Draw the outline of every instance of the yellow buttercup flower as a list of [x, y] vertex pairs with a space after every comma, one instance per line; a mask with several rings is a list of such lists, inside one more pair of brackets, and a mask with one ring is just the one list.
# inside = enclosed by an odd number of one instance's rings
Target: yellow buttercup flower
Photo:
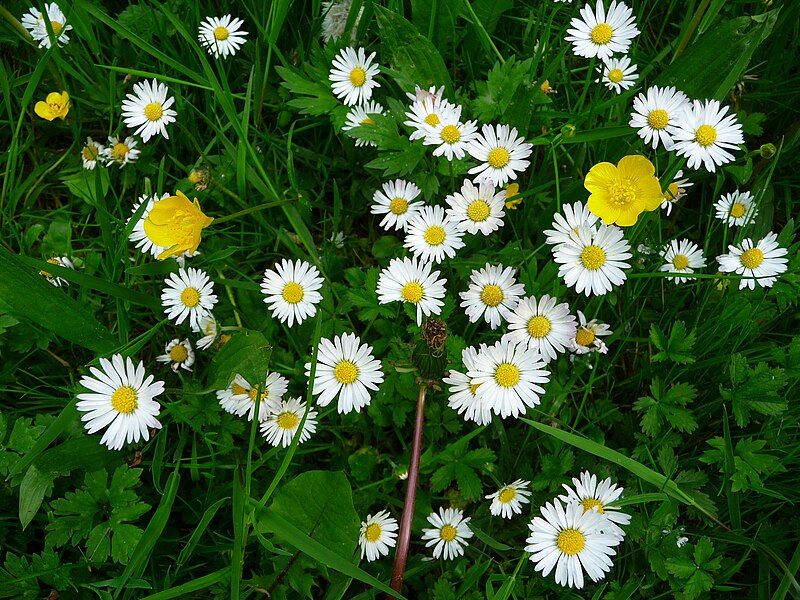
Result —
[[522, 203], [524, 199], [523, 197], [519, 196], [519, 183], [511, 183], [506, 187], [505, 194], [505, 199], [506, 197], [505, 206], [506, 208], [512, 210], [516, 210], [518, 205]]
[[602, 219], [605, 224], [616, 224], [622, 226], [633, 226], [642, 212], [656, 210], [664, 199], [659, 180], [654, 176], [655, 170], [654, 165], [645, 157], [638, 155], [624, 156], [616, 166], [607, 162], [601, 162], [592, 167], [585, 179], [584, 186], [591, 194], [588, 200], [588, 207], [591, 212]]
[[193, 203], [181, 192], [177, 190], [176, 195], [156, 201], [144, 222], [144, 229], [147, 236], [154, 244], [167, 248], [157, 257], [160, 261], [171, 256], [178, 256], [185, 252], [194, 253], [197, 249], [201, 241], [201, 230], [210, 225], [213, 219], [205, 215], [201, 210], [196, 198]]
[[52, 92], [48, 94], [45, 101], [38, 101], [35, 106], [35, 113], [40, 117], [49, 121], [59, 118], [63, 120], [68, 115], [70, 104], [68, 92], [64, 91], [60, 93], [56, 92]]

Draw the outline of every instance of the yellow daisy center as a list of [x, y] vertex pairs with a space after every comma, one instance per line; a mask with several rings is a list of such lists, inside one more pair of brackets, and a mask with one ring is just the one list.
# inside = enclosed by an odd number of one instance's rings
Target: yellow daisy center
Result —
[[648, 113], [647, 122], [650, 127], [657, 130], [663, 130], [667, 125], [669, 120], [669, 116], [666, 110], [662, 109], [655, 109]]
[[292, 430], [296, 428], [300, 420], [299, 416], [295, 412], [289, 411], [285, 411], [277, 415], [276, 422], [279, 428], [286, 430]]
[[587, 347], [592, 344], [596, 337], [595, 333], [593, 329], [588, 327], [582, 327], [577, 330], [575, 340], [577, 344], [582, 346]]
[[499, 501], [504, 504], [510, 503], [512, 501], [516, 498], [517, 494], [516, 490], [512, 487], [506, 487], [499, 493], [498, 498]]
[[446, 235], [444, 228], [438, 225], [432, 225], [426, 230], [424, 235], [424, 239], [426, 243], [432, 246], [436, 246], [440, 245], [445, 241]]
[[453, 525], [447, 524], [440, 529], [440, 537], [444, 542], [449, 542], [455, 539], [457, 534], [457, 529]]
[[730, 216], [736, 218], [741, 218], [746, 213], [746, 208], [744, 204], [737, 202], [731, 206], [730, 212]]
[[677, 270], [682, 270], [687, 268], [689, 264], [689, 260], [687, 256], [682, 254], [676, 254], [672, 261], [673, 267]]
[[350, 361], [346, 360], [342, 360], [335, 365], [333, 373], [337, 382], [344, 385], [351, 384], [357, 379], [359, 371], [356, 365]]
[[665, 200], [673, 202], [676, 200], [681, 193], [681, 190], [677, 184], [678, 183], [670, 183], [667, 189], [664, 193], [663, 196]]
[[758, 248], [752, 248], [743, 252], [740, 257], [741, 264], [748, 269], [754, 269], [760, 266], [764, 260], [764, 253]]
[[609, 187], [609, 201], [616, 206], [624, 206], [636, 200], [636, 190], [629, 180], [618, 180]]
[[111, 155], [112, 159], [119, 162], [123, 161], [129, 152], [129, 148], [125, 143], [119, 142], [112, 147], [111, 151]]
[[169, 355], [171, 361], [179, 363], [186, 361], [189, 355], [187, 348], [182, 344], [177, 344], [170, 350]]
[[182, 303], [186, 306], [190, 308], [194, 308], [199, 304], [200, 300], [200, 296], [199, 292], [196, 288], [190, 287], [186, 287], [182, 292], [180, 298]]
[[83, 158], [87, 161], [93, 161], [97, 159], [99, 155], [98, 147], [94, 145], [88, 145], [84, 147], [82, 152]]
[[590, 36], [592, 42], [599, 45], [605, 45], [611, 41], [613, 34], [613, 28], [607, 23], [600, 23], [592, 29]]
[[622, 81], [624, 77], [624, 74], [622, 70], [618, 68], [610, 70], [608, 74], [608, 79], [613, 83], [618, 83]]
[[235, 383], [231, 386], [231, 391], [233, 395], [239, 395], [248, 394], [248, 390], [240, 385]]
[[389, 208], [390, 212], [395, 215], [401, 215], [406, 213], [408, 209], [408, 201], [403, 198], [399, 197], [395, 197], [390, 201]]
[[377, 523], [371, 523], [366, 529], [364, 535], [365, 540], [373, 543], [379, 540], [381, 536], [382, 532], [381, 526]]
[[466, 210], [467, 217], [474, 222], [483, 222], [490, 216], [490, 208], [487, 202], [481, 199], [472, 201]]
[[219, 41], [224, 41], [228, 38], [230, 34], [228, 29], [221, 25], [215, 28], [213, 32], [214, 38]]
[[287, 283], [282, 290], [282, 297], [288, 304], [298, 304], [304, 297], [304, 290], [302, 286], [296, 282], [292, 281]]
[[509, 363], [502, 363], [496, 368], [494, 377], [498, 385], [505, 387], [513, 387], [520, 381], [520, 371], [518, 367]]
[[479, 387], [480, 387], [481, 383], [471, 383], [470, 386], [470, 391], [473, 396], [475, 396]]
[[162, 117], [163, 113], [163, 109], [161, 104], [156, 102], [151, 102], [146, 105], [144, 109], [144, 113], [147, 119], [151, 121], [157, 121]]
[[717, 140], [717, 131], [713, 126], [704, 124], [697, 128], [695, 135], [695, 141], [703, 147], [711, 146]]
[[362, 120], [360, 124], [363, 125], [375, 125], [375, 120], [368, 116]]
[[484, 286], [481, 292], [480, 297], [481, 301], [486, 305], [490, 307], [496, 307], [504, 300], [504, 294], [502, 290], [499, 286], [493, 284], [489, 284]]
[[585, 537], [579, 530], [570, 528], [562, 530], [558, 535], [556, 541], [556, 545], [561, 552], [568, 555], [575, 555], [581, 552], [585, 545]]
[[458, 142], [461, 137], [461, 133], [457, 126], [451, 124], [446, 126], [441, 129], [440, 136], [442, 141], [448, 144], [454, 144]]
[[586, 498], [580, 501], [583, 507], [585, 512], [592, 510], [593, 508], [597, 508], [597, 512], [604, 515], [604, 505], [598, 500], [594, 498]]
[[549, 319], [544, 316], [539, 315], [533, 317], [528, 321], [527, 330], [529, 335], [534, 338], [543, 338], [547, 336], [552, 329], [552, 325]]
[[[255, 403], [259, 397], [259, 386], [253, 386], [248, 393], [250, 400]], [[261, 394], [261, 402], [265, 401], [268, 395], [268, 391], [266, 388]]]
[[604, 250], [598, 246], [594, 245], [590, 245], [583, 249], [580, 258], [581, 262], [586, 269], [591, 270], [598, 270], [606, 263], [606, 256]]
[[495, 147], [488, 154], [487, 161], [492, 168], [499, 169], [504, 167], [510, 162], [510, 155], [507, 149], [502, 147]]
[[415, 281], [407, 283], [402, 287], [401, 292], [402, 298], [406, 301], [415, 304], [423, 298], [424, 292], [423, 288], [420, 283]]
[[59, 35], [63, 28], [63, 24], [57, 21], [52, 21], [51, 19], [51, 26], [54, 34], [57, 36]]
[[114, 391], [111, 397], [111, 403], [113, 408], [118, 412], [124, 414], [129, 414], [135, 411], [138, 405], [137, 391], [129, 386], [123, 386]]
[[434, 113], [430, 113], [425, 117], [424, 122], [430, 126], [432, 127], [436, 127], [440, 122], [438, 115]]
[[352, 85], [356, 87], [360, 87], [364, 85], [366, 81], [367, 74], [364, 68], [360, 67], [356, 67], [350, 72], [349, 79]]

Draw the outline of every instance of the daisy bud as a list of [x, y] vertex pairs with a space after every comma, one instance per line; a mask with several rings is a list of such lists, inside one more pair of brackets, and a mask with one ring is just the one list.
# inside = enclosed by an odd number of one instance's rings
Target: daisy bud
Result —
[[422, 340], [418, 341], [412, 356], [412, 362], [419, 371], [421, 376], [427, 379], [441, 379], [447, 365], [447, 357], [444, 349], [447, 336], [447, 331], [445, 322], [439, 319], [432, 319], [425, 322], [422, 328]]
[[576, 127], [571, 124], [565, 124], [561, 129], [561, 133], [563, 137], [568, 138], [574, 137], [576, 133]]
[[775, 146], [771, 143], [767, 143], [762, 145], [759, 150], [760, 154], [763, 158], [768, 159], [772, 158], [776, 154], [777, 150]]

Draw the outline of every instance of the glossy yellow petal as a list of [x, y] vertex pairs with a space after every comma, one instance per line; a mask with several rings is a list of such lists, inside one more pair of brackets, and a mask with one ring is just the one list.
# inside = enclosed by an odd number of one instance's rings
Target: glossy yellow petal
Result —
[[46, 100], [46, 104], [62, 105], [62, 93], [56, 92], [52, 92], [47, 95]]
[[144, 222], [144, 230], [149, 239], [154, 243], [166, 249], [156, 258], [161, 259], [187, 252], [193, 253], [197, 250], [202, 238], [201, 231], [214, 220], [203, 213], [197, 200], [191, 201], [182, 192], [178, 191], [175, 196], [171, 196], [156, 202]]
[[602, 162], [593, 166], [587, 174], [584, 181], [584, 187], [592, 193], [605, 192], [619, 177], [617, 167], [611, 163], [606, 162]]
[[587, 206], [590, 212], [602, 219], [605, 224], [611, 224], [615, 222], [620, 212], [620, 208], [610, 203], [607, 198], [600, 194], [591, 194], [587, 202]]
[[36, 104], [34, 109], [36, 114], [40, 117], [49, 121], [52, 121], [56, 116], [51, 110], [49, 105], [42, 101], [38, 101]]
[[634, 181], [641, 178], [652, 177], [655, 172], [655, 168], [651, 161], [640, 155], [630, 155], [624, 157], [619, 161], [618, 166], [619, 173], [621, 177], [628, 178]]

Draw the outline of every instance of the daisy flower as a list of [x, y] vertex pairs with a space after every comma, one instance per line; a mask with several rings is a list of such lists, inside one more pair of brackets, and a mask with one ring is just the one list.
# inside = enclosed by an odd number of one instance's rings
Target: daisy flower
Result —
[[598, 477], [587, 471], [580, 473], [580, 478], [571, 478], [574, 488], [562, 483], [567, 494], [558, 496], [560, 500], [566, 504], [576, 503], [580, 505], [585, 513], [595, 510], [606, 518], [608, 522], [603, 524], [601, 531], [606, 534], [610, 534], [622, 539], [626, 535], [620, 525], [629, 525], [632, 516], [611, 505], [622, 495], [623, 488], [616, 485], [608, 478], [598, 482]]
[[221, 17], [207, 17], [200, 25], [198, 31], [198, 38], [201, 45], [206, 48], [208, 53], [213, 55], [215, 59], [222, 57], [233, 56], [245, 42], [248, 32], [240, 29], [244, 23], [240, 18], [232, 18], [230, 14]]
[[445, 88], [436, 90], [435, 86], [426, 91], [417, 88], [409, 109], [405, 114], [408, 120], [403, 123], [414, 130], [409, 136], [410, 141], [424, 138], [431, 128], [437, 128], [442, 123], [442, 114], [456, 107], [441, 96]]
[[87, 137], [86, 143], [81, 151], [81, 156], [83, 168], [89, 170], [93, 170], [103, 155], [105, 149], [104, 146], [94, 141], [91, 137]]
[[[57, 256], [47, 259], [46, 263], [74, 270], [74, 265], [68, 257], [64, 256], [60, 257]], [[47, 279], [54, 287], [60, 287], [63, 285], [69, 285], [68, 281], [60, 277], [54, 276], [50, 273], [42, 270], [38, 273]]]
[[436, 263], [440, 262], [446, 257], [453, 258], [458, 250], [465, 245], [462, 239], [463, 233], [456, 221], [446, 218], [444, 209], [439, 206], [422, 206], [418, 214], [408, 221], [406, 228], [406, 237], [403, 245], [423, 261]]
[[[375, 101], [370, 101], [350, 108], [346, 116], [346, 122], [342, 129], [344, 131], [349, 131], [357, 127], [364, 125], [375, 125], [375, 122], [370, 115], [381, 115], [385, 114], [383, 106]], [[355, 137], [355, 147], [370, 146], [375, 147], [378, 145], [373, 141], [366, 140]]]
[[278, 373], [270, 372], [266, 377], [263, 385], [251, 385], [241, 374], [236, 374], [229, 387], [224, 390], [219, 390], [216, 394], [221, 406], [225, 411], [240, 417], [247, 414], [247, 420], [252, 421], [255, 415], [257, 399], [258, 403], [258, 421], [262, 422], [267, 419], [269, 411], [281, 401], [288, 388], [288, 380]]
[[124, 140], [115, 136], [109, 136], [108, 141], [108, 145], [104, 147], [101, 156], [102, 160], [109, 166], [113, 164], [118, 164], [120, 168], [129, 163], [137, 160], [141, 151], [135, 148], [138, 143], [133, 136], [127, 136]]
[[640, 33], [636, 26], [635, 19], [631, 9], [624, 3], [613, 0], [606, 12], [603, 0], [597, 0], [595, 10], [588, 2], [580, 11], [581, 18], [572, 18], [565, 41], [572, 43], [573, 51], [576, 55], [588, 58], [596, 57], [602, 59], [610, 58], [614, 54], [624, 54], [628, 52], [632, 39]]
[[645, 93], [639, 93], [633, 101], [633, 111], [628, 125], [638, 130], [638, 134], [646, 144], [651, 145], [654, 150], [660, 142], [668, 150], [672, 149], [674, 142], [670, 130], [676, 123], [689, 101], [685, 94], [673, 87], [660, 88], [652, 85]]
[[[344, 33], [352, 4], [352, 0], [330, 0], [322, 3], [322, 10], [323, 18], [321, 34], [323, 41], [327, 43], [331, 40], [340, 38]], [[351, 40], [355, 39], [356, 34], [359, 22], [364, 9], [362, 5], [352, 27], [351, 36]]]
[[742, 125], [738, 123], [735, 113], [727, 115], [729, 106], [721, 107], [719, 102], [715, 100], [700, 101], [695, 99], [691, 104], [687, 104], [670, 131], [676, 144], [674, 148], [678, 155], [687, 157], [688, 168], [697, 169], [702, 165], [710, 172], [714, 172], [716, 167], [734, 160], [734, 155], [727, 150], [736, 150], [744, 141]]
[[154, 204], [157, 200], [169, 197], [170, 193], [165, 193], [160, 197], [156, 195], [149, 197], [146, 195], [142, 195], [133, 206], [131, 210], [132, 216], [127, 219], [126, 226], [128, 226], [130, 219], [134, 217], [141, 207], [142, 203], [146, 202], [146, 206], [133, 227], [129, 236], [129, 240], [134, 243], [136, 248], [138, 248], [144, 253], [149, 253], [155, 257], [161, 254], [166, 248], [156, 245], [147, 235], [144, 228], [144, 222]]
[[161, 425], [157, 419], [161, 406], [153, 399], [164, 391], [164, 384], [160, 381], [154, 382], [154, 377], [146, 374], [142, 361], [135, 365], [131, 358], [124, 359], [122, 355], [116, 354], [109, 359], [99, 358], [100, 368], [90, 367], [91, 376], [83, 376], [79, 383], [90, 392], [78, 394], [76, 408], [83, 413], [81, 418], [88, 433], [93, 434], [102, 429], [107, 428], [100, 441], [112, 450], [120, 450], [125, 443], [148, 441], [150, 436], [149, 428], [160, 429]]
[[622, 285], [626, 278], [624, 270], [630, 268], [630, 263], [624, 262], [632, 257], [630, 245], [624, 238], [623, 232], [619, 227], [602, 225], [595, 231], [585, 228], [580, 229], [577, 233], [573, 233], [570, 241], [559, 246], [554, 253], [554, 261], [560, 265], [558, 275], [564, 278], [566, 285], [573, 288], [578, 293], [602, 295], [610, 291], [614, 285]]
[[196, 345], [197, 349], [205, 350], [209, 348], [214, 342], [219, 334], [217, 321], [210, 312], [201, 318], [199, 324], [199, 332], [203, 333], [203, 337], [197, 340]]
[[180, 340], [179, 338], [175, 338], [166, 345], [164, 354], [156, 357], [157, 362], [171, 363], [171, 368], [176, 373], [180, 367], [191, 372], [191, 367], [194, 363], [195, 359], [195, 354], [191, 344], [188, 339]]
[[607, 162], [596, 163], [585, 176], [584, 188], [591, 193], [586, 204], [590, 211], [601, 218], [605, 224], [616, 224], [622, 226], [630, 226], [636, 223], [641, 212], [658, 210], [663, 198], [663, 193], [652, 162], [640, 155], [629, 155], [620, 159], [617, 165]]
[[373, 196], [373, 204], [371, 208], [371, 214], [384, 215], [379, 225], [387, 230], [395, 229], [404, 231], [409, 220], [418, 214], [419, 210], [424, 204], [420, 201], [414, 201], [421, 193], [419, 188], [413, 183], [400, 179], [383, 183], [382, 190], [376, 190]]
[[563, 215], [559, 213], [555, 213], [553, 217], [552, 229], [543, 232], [546, 236], [546, 243], [553, 246], [552, 251], [555, 252], [558, 245], [570, 242], [573, 234], [583, 228], [587, 228], [592, 230], [596, 230], [595, 224], [597, 223], [598, 217], [589, 211], [588, 207], [579, 201], [572, 204], [567, 204], [562, 207]]
[[344, 105], [351, 106], [364, 104], [372, 98], [373, 89], [381, 86], [375, 79], [379, 72], [379, 64], [371, 64], [376, 52], [371, 53], [368, 58], [363, 48], [354, 49], [350, 47], [342, 49], [334, 59], [329, 75], [329, 79], [332, 83], [332, 90], [335, 96], [343, 101]]
[[292, 262], [283, 258], [273, 269], [266, 269], [261, 285], [261, 290], [265, 297], [264, 301], [274, 317], [292, 327], [295, 323], [300, 324], [306, 319], [316, 314], [316, 305], [321, 301], [322, 297], [319, 291], [324, 281], [316, 267], [308, 262], [299, 260]]
[[392, 258], [388, 267], [382, 270], [379, 276], [376, 290], [380, 304], [385, 304], [396, 301], [407, 302], [416, 306], [417, 326], [421, 325], [423, 316], [439, 315], [444, 304], [445, 286], [446, 280], [439, 279], [440, 271], [432, 271], [432, 263], [412, 258]]
[[482, 318], [490, 325], [491, 329], [496, 329], [503, 319], [508, 319], [510, 314], [517, 306], [520, 298], [524, 293], [524, 285], [516, 282], [514, 268], [487, 264], [482, 268], [471, 272], [468, 290], [460, 293], [462, 307], [471, 322], [476, 322]]
[[50, 48], [52, 44], [52, 40], [46, 26], [45, 19], [49, 21], [56, 40], [59, 46], [65, 45], [70, 41], [67, 32], [73, 29], [71, 25], [66, 24], [66, 17], [55, 2], [45, 4], [45, 16], [37, 7], [31, 7], [28, 12], [23, 15], [21, 19], [21, 23], [29, 32], [34, 41], [38, 42], [39, 47]]
[[718, 201], [714, 204], [716, 211], [716, 218], [728, 223], [728, 226], [743, 226], [753, 222], [758, 213], [757, 207], [754, 203], [754, 199], [749, 191], [741, 192], [737, 191], [731, 193], [722, 195]]
[[596, 68], [597, 72], [602, 76], [595, 82], [602, 83], [609, 89], [619, 94], [624, 90], [630, 89], [634, 84], [638, 77], [636, 65], [631, 63], [630, 57], [624, 56], [620, 58], [611, 58], [605, 61], [603, 65]]
[[600, 532], [608, 526], [609, 521], [604, 515], [595, 510], [585, 511], [580, 503], [571, 503], [563, 506], [557, 498], [551, 503], [546, 503], [540, 510], [542, 516], [534, 518], [529, 525], [531, 533], [524, 551], [531, 553], [530, 559], [534, 564], [535, 571], [540, 572], [546, 577], [555, 568], [555, 581], [560, 585], [581, 589], [584, 584], [584, 569], [593, 583], [602, 580], [613, 564], [609, 557], [616, 554], [614, 548], [621, 541], [617, 536]]
[[176, 111], [170, 108], [174, 102], [174, 97], [167, 98], [168, 87], [164, 84], [154, 80], [134, 84], [133, 94], [128, 94], [122, 104], [122, 114], [125, 124], [130, 128], [136, 128], [134, 134], [141, 136], [143, 142], [147, 143], [149, 139], [159, 134], [163, 135], [165, 139], [170, 139], [165, 127], [176, 120]]
[[[661, 253], [666, 263], [660, 267], [659, 271], [663, 272], [680, 273], [694, 273], [696, 269], [702, 268], [706, 266], [706, 262], [702, 250], [694, 243], [686, 239], [681, 240], [672, 240], [666, 248]], [[668, 277], [669, 280], [673, 281], [677, 284], [687, 282], [691, 278], [681, 277]]]
[[578, 323], [574, 338], [571, 342], [570, 349], [576, 354], [580, 355], [592, 352], [607, 353], [608, 349], [606, 345], [601, 338], [613, 334], [609, 326], [595, 319], [587, 320], [584, 314], [579, 310], [577, 311]]
[[513, 312], [508, 315], [509, 332], [503, 337], [513, 342], [537, 350], [545, 362], [549, 362], [557, 357], [558, 353], [566, 352], [576, 331], [576, 321], [574, 316], [570, 314], [569, 304], [565, 303], [557, 304], [557, 299], [546, 294], [538, 300], [534, 297], [523, 298]]
[[787, 249], [780, 246], [777, 241], [777, 234], [771, 232], [755, 244], [750, 238], [744, 239], [739, 246], [729, 245], [729, 253], [717, 257], [721, 272], [726, 273], [731, 272], [742, 276], [739, 285], [739, 290], [748, 287], [753, 290], [757, 284], [763, 287], [772, 287], [778, 276], [787, 270], [788, 259], [784, 257], [788, 254]]
[[[312, 393], [317, 397], [317, 405], [326, 407], [333, 399], [338, 398], [337, 411], [343, 415], [354, 410], [359, 411], [365, 406], [369, 405], [371, 399], [369, 390], [377, 390], [384, 379], [380, 361], [374, 358], [372, 347], [367, 344], [362, 344], [359, 337], [352, 333], [328, 339], [321, 339], [317, 351], [317, 360]], [[306, 376], [310, 378], [311, 364], [305, 363]]]
[[[260, 431], [270, 445], [276, 447], [280, 446], [284, 448], [290, 446], [295, 435], [306, 412], [306, 403], [299, 398], [290, 398], [286, 400], [279, 400], [269, 405], [266, 417], [260, 421]], [[298, 444], [307, 441], [316, 430], [317, 424], [317, 411], [310, 409], [299, 437]]]
[[433, 152], [434, 156], [445, 156], [448, 161], [452, 161], [454, 157], [458, 159], [464, 158], [471, 142], [476, 139], [477, 129], [475, 120], [464, 123], [460, 121], [462, 107], [455, 105], [440, 105], [438, 114], [440, 121], [436, 126], [428, 126], [423, 139], [423, 144], [436, 146]]
[[217, 296], [213, 294], [213, 283], [205, 272], [199, 269], [189, 267], [188, 269], [180, 268], [178, 273], [171, 273], [164, 281], [165, 285], [161, 297], [162, 305], [168, 318], [172, 320], [178, 325], [182, 324], [188, 317], [192, 331], [200, 331], [200, 322], [213, 308], [217, 301]]
[[510, 484], [504, 485], [494, 493], [485, 496], [486, 499], [492, 500], [490, 507], [490, 513], [495, 516], [500, 516], [505, 519], [511, 519], [513, 515], [522, 513], [522, 505], [530, 502], [528, 498], [532, 493], [528, 490], [530, 482], [522, 479], [518, 479]]
[[505, 190], [496, 191], [494, 183], [487, 180], [481, 180], [476, 187], [470, 180], [465, 179], [460, 191], [447, 196], [446, 201], [450, 208], [447, 211], [447, 217], [455, 223], [460, 231], [475, 234], [479, 233], [487, 235], [500, 228], [503, 224], [505, 201]]
[[[442, 379], [443, 383], [449, 385], [449, 391], [448, 406], [457, 411], [466, 421], [474, 421], [479, 425], [488, 425], [492, 419], [492, 406], [477, 396], [478, 385], [469, 376], [454, 370], [450, 370], [448, 376]], [[476, 370], [479, 353], [485, 349], [486, 345], [482, 345], [478, 351], [473, 347], [468, 347], [462, 350], [462, 360], [465, 371], [470, 372]]]
[[389, 554], [389, 549], [395, 547], [396, 543], [398, 524], [397, 520], [391, 516], [388, 511], [382, 511], [374, 515], [369, 515], [361, 523], [359, 538], [362, 559], [366, 556], [368, 563]]
[[527, 159], [532, 151], [532, 144], [524, 142], [523, 138], [518, 135], [517, 129], [506, 125], [483, 125], [482, 130], [468, 146], [467, 150], [472, 157], [482, 163], [470, 169], [469, 173], [475, 175], [476, 182], [485, 180], [491, 182], [496, 186], [503, 186], [529, 167], [530, 163]]
[[493, 345], [485, 348], [478, 354], [475, 367], [465, 373], [477, 387], [477, 401], [485, 403], [497, 414], [504, 418], [508, 416], [517, 417], [531, 407], [540, 404], [540, 396], [546, 390], [538, 384], [545, 384], [549, 382], [550, 374], [545, 368], [545, 363], [538, 351], [523, 344], [518, 344], [506, 339], [502, 339]]
[[663, 193], [663, 200], [660, 207], [666, 210], [668, 217], [671, 213], [674, 203], [686, 195], [687, 192], [687, 188], [693, 185], [688, 179], [682, 178], [683, 174], [683, 170], [679, 170], [676, 174], [673, 180], [668, 187]]
[[426, 518], [433, 528], [424, 528], [422, 538], [426, 542], [425, 547], [434, 546], [433, 553], [433, 558], [437, 559], [441, 557], [445, 560], [453, 559], [464, 554], [464, 549], [468, 544], [467, 540], [474, 535], [468, 525], [470, 518], [463, 516], [463, 510], [452, 508], [445, 509], [440, 507], [439, 513], [433, 512]]

